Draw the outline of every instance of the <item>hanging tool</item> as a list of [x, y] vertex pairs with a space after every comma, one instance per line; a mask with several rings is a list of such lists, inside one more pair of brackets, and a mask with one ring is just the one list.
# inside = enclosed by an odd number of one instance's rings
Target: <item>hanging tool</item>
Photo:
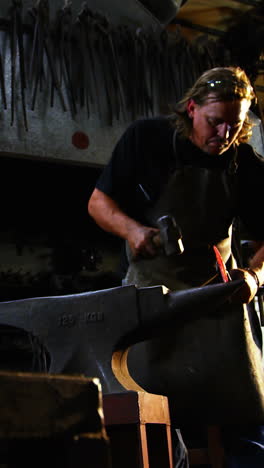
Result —
[[[47, 58], [48, 66], [51, 75], [52, 85], [56, 90], [58, 94], [62, 107], [63, 111], [67, 110], [58, 77], [49, 40], [49, 9], [48, 0], [38, 0], [35, 7], [32, 8], [28, 11], [34, 22], [34, 36], [31, 59], [30, 75], [32, 79], [34, 72], [35, 74], [35, 82], [33, 94], [32, 104], [31, 108], [34, 109], [36, 96], [38, 87], [42, 91], [42, 80], [44, 76], [44, 51]], [[53, 99], [51, 99], [51, 104], [53, 107]], [[53, 90], [51, 94], [52, 96]]]
[[25, 130], [28, 131], [28, 126], [26, 109], [25, 96], [26, 81], [25, 72], [25, 65], [24, 52], [23, 37], [22, 14], [22, 0], [12, 0], [11, 13], [11, 127], [14, 123], [15, 104], [16, 96], [16, 85], [15, 87], [16, 79], [16, 66], [17, 50], [19, 55], [19, 68], [20, 80], [21, 96], [22, 108], [24, 123]]
[[71, 3], [69, 0], [65, 0], [64, 6], [57, 13], [55, 28], [55, 43], [54, 45], [56, 50], [57, 60], [59, 64], [58, 79], [60, 88], [64, 82], [67, 91], [70, 109], [73, 117], [76, 115], [77, 111], [75, 99], [75, 93], [73, 88], [72, 75], [72, 46], [73, 24]]
[[81, 10], [77, 17], [75, 24], [76, 29], [78, 32], [78, 37], [80, 44], [79, 55], [80, 61], [79, 65], [81, 69], [81, 74], [77, 84], [80, 90], [80, 104], [82, 108], [86, 103], [87, 116], [90, 117], [90, 106], [94, 103], [93, 92], [95, 92], [97, 106], [99, 118], [103, 118], [102, 117], [98, 80], [98, 76], [96, 76], [96, 66], [93, 51], [93, 15], [86, 2], [84, 2]]
[[107, 77], [111, 72], [111, 82], [115, 97], [116, 110], [116, 114], [117, 120], [122, 113], [123, 118], [126, 119], [126, 102], [123, 87], [122, 79], [120, 73], [118, 60], [113, 40], [113, 31], [110, 23], [107, 18], [97, 12], [95, 16], [96, 21], [96, 25], [100, 34], [101, 32], [101, 38], [103, 42], [104, 48], [104, 59], [108, 61], [108, 70], [106, 70]]
[[0, 84], [2, 97], [4, 110], [5, 109], [7, 109], [6, 93], [5, 88], [5, 78], [4, 74], [3, 67], [2, 55], [0, 53]]

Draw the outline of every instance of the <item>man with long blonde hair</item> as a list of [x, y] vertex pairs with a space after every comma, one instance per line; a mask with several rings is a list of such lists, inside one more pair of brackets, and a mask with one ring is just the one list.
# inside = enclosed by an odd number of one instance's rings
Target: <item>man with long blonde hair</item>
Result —
[[[251, 105], [255, 100], [254, 90], [245, 72], [238, 67], [218, 67], [204, 72], [176, 106], [174, 115], [138, 120], [130, 126], [120, 139], [113, 152], [112, 157], [98, 181], [88, 204], [88, 211], [100, 227], [125, 240], [128, 265], [125, 273], [124, 284], [135, 284], [139, 286], [166, 285], [171, 291], [201, 286], [217, 275], [215, 251], [219, 252], [233, 278], [242, 278], [246, 281], [234, 300], [243, 303], [251, 302], [264, 281], [264, 227], [262, 218], [263, 200], [264, 160], [248, 143], [252, 127], [248, 114]], [[256, 468], [264, 465], [264, 428], [261, 426], [248, 433], [244, 431], [239, 439], [238, 456], [229, 459], [228, 467]], [[175, 220], [181, 231], [184, 250], [181, 255], [166, 256], [155, 240], [159, 233], [158, 218], [168, 214]], [[233, 219], [240, 219], [249, 239], [253, 240], [256, 250], [248, 265], [238, 265], [232, 250]]]
[[[236, 265], [231, 250], [233, 218], [240, 218], [257, 248], [259, 255], [251, 260], [251, 270], [240, 271], [239, 275], [246, 279], [247, 286], [240, 294], [244, 302], [250, 302], [255, 295], [259, 286], [264, 283], [264, 266], [263, 228], [258, 219], [262, 209], [263, 159], [247, 143], [251, 135], [251, 124], [248, 115], [249, 108], [255, 99], [255, 93], [245, 72], [238, 67], [220, 67], [205, 71], [176, 106], [174, 116], [138, 120], [132, 124], [117, 143], [110, 161], [97, 183], [88, 205], [89, 213], [102, 228], [125, 239], [129, 263], [125, 282], [145, 286], [164, 284], [171, 289], [181, 289], [202, 284], [215, 274], [215, 259], [212, 246], [217, 246], [225, 262], [233, 269]], [[167, 212], [173, 215], [181, 229], [185, 249], [183, 254], [172, 259], [165, 256], [152, 240], [158, 232], [156, 220]]]

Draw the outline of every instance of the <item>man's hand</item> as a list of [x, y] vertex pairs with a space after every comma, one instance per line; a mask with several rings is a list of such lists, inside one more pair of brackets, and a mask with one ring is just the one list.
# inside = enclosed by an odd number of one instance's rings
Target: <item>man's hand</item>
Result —
[[95, 188], [88, 203], [88, 211], [90, 215], [101, 228], [113, 234], [117, 235], [127, 241], [130, 247], [133, 258], [148, 257], [154, 257], [160, 250], [153, 241], [153, 237], [160, 232], [157, 228], [148, 227], [141, 224], [124, 213], [113, 199], [99, 190]]
[[253, 273], [246, 269], [242, 269], [234, 269], [230, 271], [230, 275], [233, 280], [245, 279], [245, 285], [235, 293], [232, 297], [232, 302], [237, 303], [248, 303], [252, 301], [256, 294], [258, 289], [258, 285]]
[[127, 241], [131, 250], [132, 255], [133, 259], [137, 259], [141, 257], [147, 258], [156, 256], [160, 250], [153, 241], [153, 237], [159, 233], [158, 229], [137, 224], [130, 227], [129, 231], [128, 229]]

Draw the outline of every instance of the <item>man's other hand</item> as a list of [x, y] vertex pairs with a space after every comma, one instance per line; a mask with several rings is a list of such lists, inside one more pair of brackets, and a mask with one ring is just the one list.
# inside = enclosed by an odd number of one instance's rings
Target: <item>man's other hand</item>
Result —
[[232, 302], [237, 303], [248, 303], [252, 301], [257, 293], [258, 287], [254, 274], [251, 273], [250, 270], [237, 268], [239, 269], [234, 269], [230, 271], [230, 275], [233, 280], [245, 279], [245, 283], [243, 287], [238, 290], [232, 297]]

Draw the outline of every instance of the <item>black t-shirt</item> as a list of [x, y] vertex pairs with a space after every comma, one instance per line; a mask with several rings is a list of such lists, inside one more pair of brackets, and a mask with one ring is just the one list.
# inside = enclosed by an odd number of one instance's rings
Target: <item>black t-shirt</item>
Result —
[[[96, 185], [97, 188], [115, 200], [126, 213], [139, 221], [144, 222], [144, 208], [154, 203], [158, 198], [169, 175], [177, 166], [182, 165], [211, 168], [217, 167], [223, 170], [229, 170], [234, 154], [233, 148], [220, 155], [208, 155], [192, 144], [189, 139], [175, 138], [175, 129], [169, 117], [157, 117], [139, 120], [130, 125], [117, 144], [113, 152], [111, 160], [104, 170]], [[237, 180], [237, 203], [234, 217], [239, 216], [252, 239], [260, 240], [264, 239], [264, 232], [262, 216], [263, 200], [263, 189], [264, 159], [253, 151], [252, 147], [246, 144], [242, 144], [238, 146], [237, 159], [238, 166], [235, 176]]]

